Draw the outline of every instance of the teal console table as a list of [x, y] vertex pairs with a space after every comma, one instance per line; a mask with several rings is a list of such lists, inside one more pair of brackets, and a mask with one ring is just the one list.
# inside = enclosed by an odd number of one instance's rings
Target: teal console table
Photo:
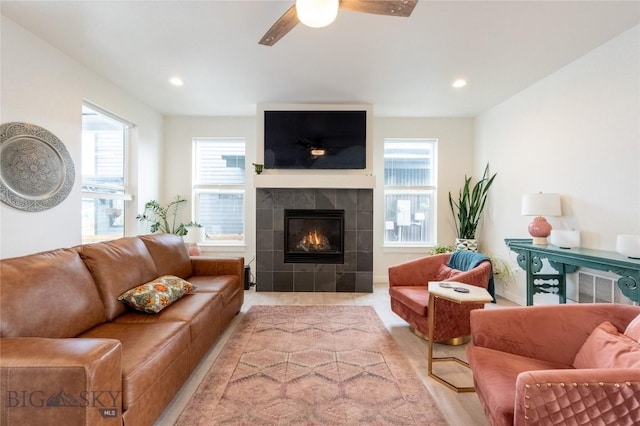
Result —
[[[580, 267], [585, 267], [597, 270], [612, 272], [620, 276], [617, 282], [620, 289], [624, 295], [636, 303], [640, 303], [640, 259], [631, 259], [616, 252], [578, 248], [564, 249], [551, 245], [533, 245], [531, 239], [505, 239], [506, 245], [517, 254], [517, 261], [519, 266], [526, 271], [526, 302], [528, 306], [533, 305], [533, 295], [539, 293], [558, 294], [560, 303], [566, 303], [566, 274], [574, 272]], [[544, 258], [548, 261], [550, 266], [558, 273], [555, 274], [540, 274]]]

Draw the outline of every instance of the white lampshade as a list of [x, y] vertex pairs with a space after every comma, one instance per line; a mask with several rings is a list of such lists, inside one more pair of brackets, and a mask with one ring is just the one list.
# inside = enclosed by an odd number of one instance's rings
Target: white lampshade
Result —
[[296, 10], [298, 18], [304, 25], [315, 28], [319, 28], [327, 26], [333, 22], [336, 18], [339, 6], [339, 0], [296, 0]]
[[561, 216], [561, 210], [560, 195], [551, 193], [537, 193], [535, 194], [524, 194], [522, 200], [522, 209], [521, 214], [527, 216]]

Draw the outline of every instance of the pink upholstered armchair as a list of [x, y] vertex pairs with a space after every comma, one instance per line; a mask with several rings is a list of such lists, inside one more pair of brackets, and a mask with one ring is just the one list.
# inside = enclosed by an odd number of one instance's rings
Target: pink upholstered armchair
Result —
[[[390, 267], [388, 271], [389, 277], [389, 291], [392, 311], [408, 322], [410, 327], [419, 335], [428, 336], [429, 332], [429, 326], [427, 317], [428, 301], [429, 295], [427, 290], [429, 281], [456, 281], [478, 286], [487, 289], [492, 275], [492, 267], [490, 261], [483, 261], [476, 266], [466, 271], [454, 269], [447, 265], [451, 257], [450, 253], [429, 256]], [[470, 334], [469, 317], [471, 310], [484, 308], [484, 304], [459, 304], [441, 299], [437, 299], [435, 305], [434, 330], [434, 341], [455, 344], [464, 342], [464, 338]]]
[[472, 343], [467, 347], [468, 360], [472, 369], [477, 395], [492, 426], [531, 425], [640, 425], [640, 319], [633, 321], [640, 313], [640, 307], [620, 304], [564, 304], [493, 309], [471, 312]]

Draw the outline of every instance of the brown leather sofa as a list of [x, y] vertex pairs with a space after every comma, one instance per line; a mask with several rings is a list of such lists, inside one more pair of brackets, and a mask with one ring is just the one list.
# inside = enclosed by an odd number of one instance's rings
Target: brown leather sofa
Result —
[[[603, 322], [610, 322], [621, 334], [640, 313], [640, 306], [597, 303], [593, 304], [565, 304], [478, 310], [471, 312], [472, 343], [467, 347], [468, 360], [472, 370], [477, 395], [492, 426], [530, 425], [640, 425], [640, 346], [636, 337], [632, 340], [615, 332], [601, 342], [602, 330], [595, 331]], [[634, 359], [635, 367], [627, 366], [630, 358]]]
[[[227, 325], [240, 310], [244, 299], [243, 271], [245, 261], [241, 258], [221, 259], [189, 256], [181, 237], [170, 234], [154, 234], [49, 251], [0, 261], [0, 382], [1, 404], [0, 425], [150, 425], [156, 420]], [[194, 293], [186, 295], [155, 315], [128, 309], [116, 298], [127, 290], [163, 275], [174, 275], [187, 280], [198, 287]]]

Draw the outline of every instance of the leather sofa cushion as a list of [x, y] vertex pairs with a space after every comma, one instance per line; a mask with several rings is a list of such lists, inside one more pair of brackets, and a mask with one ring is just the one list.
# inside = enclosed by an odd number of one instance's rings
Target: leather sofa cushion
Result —
[[229, 275], [223, 275], [221, 276], [193, 276], [189, 278], [189, 281], [197, 287], [196, 293], [205, 292], [212, 292], [219, 293], [222, 297], [223, 305], [227, 305], [235, 296], [239, 291], [243, 291], [244, 287], [240, 285], [238, 277]]
[[[122, 369], [123, 409], [125, 410], [154, 386], [163, 386], [172, 387], [176, 383], [159, 383], [159, 378], [165, 375], [184, 380], [189, 373], [189, 360], [188, 353], [190, 342], [190, 334], [188, 324], [184, 322], [173, 322], [163, 321], [154, 323], [105, 323], [86, 332], [79, 336], [89, 338], [110, 338], [120, 340], [122, 347]], [[171, 368], [181, 372], [181, 374], [166, 374]]]
[[190, 257], [186, 246], [182, 237], [172, 234], [150, 234], [139, 237], [147, 248], [154, 262], [159, 275], [175, 275], [185, 279], [189, 278], [192, 274], [192, 267]]
[[470, 365], [483, 366], [473, 370], [476, 392], [484, 407], [491, 407], [491, 413], [485, 411], [492, 425], [512, 425], [514, 419], [515, 384], [518, 376], [521, 372], [535, 370], [560, 369], [572, 368], [571, 366], [548, 361], [544, 361], [477, 346], [468, 346], [466, 353]]
[[205, 328], [213, 327], [217, 327], [218, 317], [218, 312], [222, 307], [222, 303], [221, 296], [216, 293], [194, 293], [186, 295], [181, 299], [172, 304], [170, 309], [164, 310], [157, 314], [148, 314], [137, 312], [128, 312], [118, 317], [114, 322], [119, 323], [156, 323], [165, 321], [172, 322], [180, 321], [189, 323], [191, 339], [193, 341], [203, 332]]
[[74, 337], [86, 330], [106, 321], [104, 308], [93, 279], [77, 252], [72, 249], [59, 249], [16, 258], [0, 260], [0, 312], [2, 316], [0, 323], [0, 337], [46, 337], [57, 338]]
[[136, 237], [127, 237], [107, 242], [85, 245], [78, 248], [82, 258], [93, 276], [105, 307], [107, 319], [110, 321], [125, 312], [125, 306], [117, 299], [122, 293], [138, 285], [151, 281], [159, 276], [156, 269], [154, 262], [142, 240]]
[[185, 296], [173, 304], [170, 308], [153, 315], [135, 312], [126, 313], [118, 317], [114, 322], [121, 323], [150, 323], [168, 321], [188, 321], [191, 341], [190, 354], [190, 369], [193, 370], [210, 347], [223, 328], [222, 317], [223, 307], [221, 294], [215, 293], [193, 293]]

